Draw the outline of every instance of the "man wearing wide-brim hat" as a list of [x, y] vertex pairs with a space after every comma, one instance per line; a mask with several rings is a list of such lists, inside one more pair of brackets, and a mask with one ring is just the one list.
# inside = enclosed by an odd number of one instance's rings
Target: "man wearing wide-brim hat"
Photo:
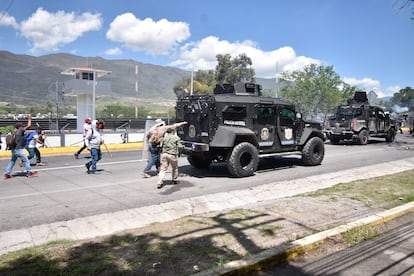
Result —
[[160, 170], [160, 148], [164, 134], [166, 133], [167, 129], [171, 128], [175, 129], [188, 123], [185, 121], [169, 125], [166, 125], [164, 121], [160, 118], [155, 120], [155, 124], [147, 133], [146, 137], [148, 144], [148, 150], [151, 155], [150, 159], [147, 165], [142, 173], [143, 177], [147, 178], [151, 177], [151, 169], [154, 165], [158, 174]]

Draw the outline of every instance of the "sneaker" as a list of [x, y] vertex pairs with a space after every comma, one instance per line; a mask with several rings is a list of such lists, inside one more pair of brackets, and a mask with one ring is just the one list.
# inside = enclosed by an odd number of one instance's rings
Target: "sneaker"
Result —
[[157, 189], [161, 189], [163, 186], [162, 182], [161, 184], [159, 184], [157, 185]]
[[35, 164], [37, 165], [35, 166], [44, 166], [45, 164], [41, 162], [39, 162]]
[[144, 172], [142, 172], [141, 175], [145, 178], [149, 178], [152, 176]]
[[86, 173], [90, 174], [95, 174], [97, 172], [95, 171], [91, 170]]
[[78, 153], [74, 153], [75, 158], [78, 159], [79, 154]]
[[171, 182], [175, 185], [179, 184], [179, 181], [178, 180], [174, 180]]
[[38, 176], [38, 172], [36, 171], [34, 172], [30, 172], [26, 175], [29, 179], [30, 178]]
[[85, 166], [87, 170], [88, 174], [90, 171], [90, 166], [92, 166], [88, 163], [86, 164], [85, 165]]
[[9, 179], [13, 178], [13, 176], [8, 174], [4, 174], [4, 179]]

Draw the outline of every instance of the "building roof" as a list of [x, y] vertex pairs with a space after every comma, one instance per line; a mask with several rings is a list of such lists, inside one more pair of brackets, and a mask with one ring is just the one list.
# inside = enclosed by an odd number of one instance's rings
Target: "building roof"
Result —
[[98, 78], [112, 73], [112, 71], [108, 71], [94, 68], [88, 67], [71, 67], [62, 72], [61, 73], [61, 74], [68, 75], [76, 75], [77, 73], [88, 72], [92, 73], [95, 72], [97, 77]]

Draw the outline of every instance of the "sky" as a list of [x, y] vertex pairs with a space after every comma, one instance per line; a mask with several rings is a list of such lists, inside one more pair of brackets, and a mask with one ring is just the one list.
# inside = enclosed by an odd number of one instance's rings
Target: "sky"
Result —
[[190, 71], [214, 69], [217, 63], [216, 54], [229, 54], [233, 57], [243, 53], [251, 58], [257, 77], [274, 78], [284, 71], [301, 70], [304, 66], [314, 63], [324, 66], [332, 66], [342, 80], [361, 89], [376, 92], [379, 97], [390, 96], [407, 86], [414, 87], [414, 26], [413, 3], [401, 10], [406, 0], [260, 0], [253, 1], [243, 0], [75, 0], [66, 1], [45, 0], [0, 0], [0, 49], [19, 54], [38, 56], [56, 53], [68, 53], [88, 57], [100, 56], [106, 59], [130, 59], [144, 63], [176, 67]]

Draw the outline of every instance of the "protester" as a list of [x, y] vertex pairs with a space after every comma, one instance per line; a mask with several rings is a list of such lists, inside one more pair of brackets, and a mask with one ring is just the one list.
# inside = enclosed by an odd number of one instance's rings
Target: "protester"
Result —
[[91, 154], [91, 160], [85, 164], [86, 169], [88, 174], [93, 174], [96, 172], [97, 166], [97, 162], [102, 159], [102, 155], [100, 147], [103, 142], [104, 142], [102, 137], [100, 133], [97, 128], [97, 125], [98, 121], [94, 119], [91, 123], [91, 126], [87, 133], [85, 137], [85, 142], [86, 146], [90, 152]]
[[41, 156], [40, 152], [38, 148], [38, 144], [43, 144], [43, 139], [41, 139], [42, 131], [40, 127], [37, 127], [34, 131], [30, 133], [27, 139], [25, 147], [28, 152], [29, 152], [28, 159], [31, 160], [35, 155], [36, 157], [36, 166], [44, 166], [44, 163], [41, 162]]
[[23, 162], [23, 164], [26, 170], [26, 176], [30, 178], [37, 176], [38, 173], [35, 170], [34, 172], [31, 170], [30, 163], [27, 157], [24, 152], [25, 142], [25, 131], [31, 127], [31, 115], [27, 115], [27, 125], [25, 126], [20, 122], [15, 125], [16, 129], [16, 145], [11, 148], [12, 153], [10, 162], [9, 162], [4, 175], [4, 179], [9, 179], [13, 177], [11, 174], [13, 168], [17, 159], [20, 158]]
[[168, 128], [172, 128], [175, 129], [188, 123], [185, 121], [169, 125], [166, 125], [164, 121], [160, 118], [155, 120], [155, 125], [147, 132], [146, 137], [148, 146], [148, 150], [150, 154], [150, 159], [147, 165], [142, 173], [143, 177], [147, 178], [151, 177], [151, 170], [154, 165], [158, 174], [160, 170], [160, 149], [162, 140], [165, 133]]
[[176, 134], [174, 128], [168, 128], [162, 142], [161, 163], [161, 169], [159, 174], [159, 178], [157, 188], [159, 189], [163, 187], [163, 183], [165, 175], [169, 165], [171, 165], [172, 171], [172, 180], [173, 184], [177, 184], [178, 172], [178, 156], [182, 147], [181, 140]]
[[82, 151], [87, 148], [85, 141], [85, 138], [88, 131], [91, 127], [91, 123], [92, 119], [90, 117], [86, 117], [84, 121], [85, 121], [84, 125], [83, 126], [83, 145], [74, 155], [77, 160], [79, 156]]

